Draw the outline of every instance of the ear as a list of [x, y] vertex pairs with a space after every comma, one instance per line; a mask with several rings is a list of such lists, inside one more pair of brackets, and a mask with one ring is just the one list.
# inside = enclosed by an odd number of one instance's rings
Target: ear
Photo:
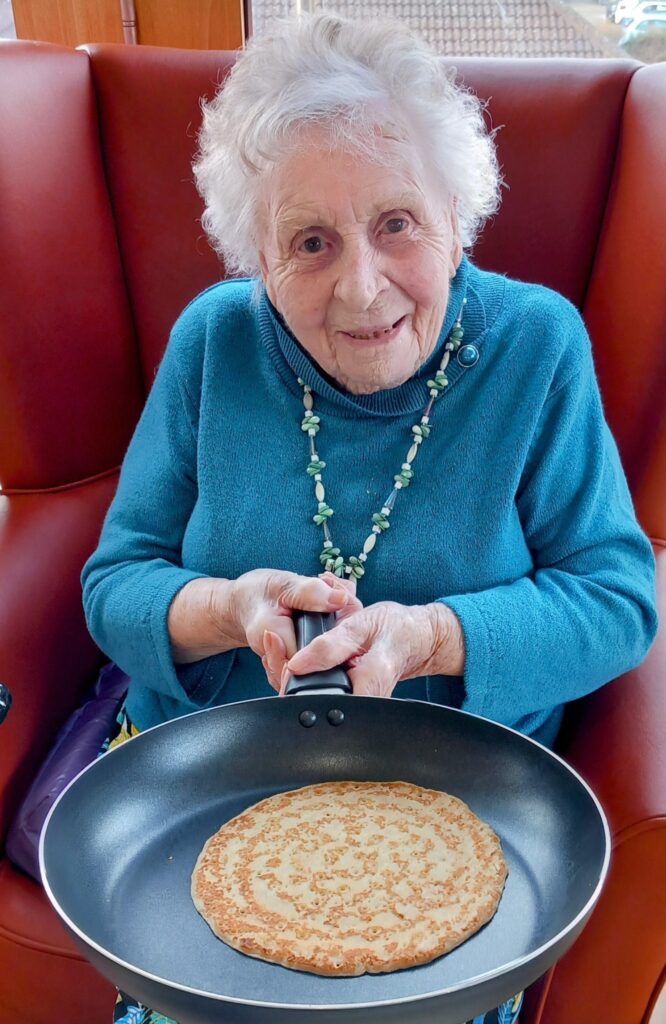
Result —
[[451, 256], [451, 260], [454, 276], [462, 260], [463, 250], [460, 232], [458, 215], [457, 210], [457, 199], [453, 198], [449, 210], [450, 224], [452, 241]]
[[276, 295], [272, 280], [265, 255], [263, 251], [259, 251], [258, 255], [262, 280], [263, 280], [269, 300], [277, 309]]

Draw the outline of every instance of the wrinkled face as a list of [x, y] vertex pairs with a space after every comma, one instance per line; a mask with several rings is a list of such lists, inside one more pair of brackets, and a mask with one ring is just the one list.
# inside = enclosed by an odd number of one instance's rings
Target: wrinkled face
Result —
[[262, 188], [259, 258], [268, 296], [304, 349], [321, 369], [351, 393], [369, 393], [398, 386], [410, 378], [431, 354], [437, 342], [447, 306], [450, 281], [463, 255], [452, 203], [442, 195], [416, 149], [405, 142], [379, 137], [377, 147], [390, 160], [384, 167], [367, 158], [338, 151], [330, 152], [315, 128], [302, 135], [302, 151], [286, 157], [267, 173]]

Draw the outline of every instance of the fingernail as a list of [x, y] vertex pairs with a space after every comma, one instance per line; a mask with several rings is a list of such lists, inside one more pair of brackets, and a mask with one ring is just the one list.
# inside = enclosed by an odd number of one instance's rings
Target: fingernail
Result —
[[273, 649], [274, 643], [274, 638], [273, 634], [269, 631], [265, 629], [263, 636], [263, 643], [265, 649]]
[[284, 664], [282, 670], [280, 680], [279, 696], [284, 695], [286, 688], [289, 676], [289, 670], [286, 664]]

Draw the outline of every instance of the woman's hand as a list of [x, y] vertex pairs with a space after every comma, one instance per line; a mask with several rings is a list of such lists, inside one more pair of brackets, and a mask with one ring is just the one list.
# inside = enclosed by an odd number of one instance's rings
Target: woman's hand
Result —
[[235, 624], [243, 645], [247, 644], [261, 658], [269, 681], [275, 689], [279, 690], [287, 661], [297, 652], [296, 639], [292, 615], [293, 610], [330, 613], [336, 613], [338, 619], [343, 619], [362, 608], [362, 604], [355, 596], [355, 583], [340, 579], [331, 573], [325, 573], [318, 577], [307, 577], [284, 571], [264, 570], [253, 570], [235, 580], [225, 605]]
[[346, 662], [355, 695], [390, 696], [398, 681], [430, 674], [462, 675], [464, 671], [464, 639], [460, 623], [451, 609], [439, 602], [422, 606], [407, 606], [392, 602], [378, 602], [355, 613], [290, 658], [287, 667], [289, 673], [301, 675], [334, 667]]

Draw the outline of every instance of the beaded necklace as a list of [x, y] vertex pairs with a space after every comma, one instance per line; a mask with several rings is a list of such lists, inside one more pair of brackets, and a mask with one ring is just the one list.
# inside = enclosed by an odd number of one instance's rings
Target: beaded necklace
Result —
[[320, 458], [314, 440], [320, 429], [320, 417], [314, 414], [314, 398], [311, 387], [299, 377], [298, 382], [303, 388], [305, 413], [300, 428], [308, 434], [310, 458], [306, 471], [314, 480], [318, 511], [313, 517], [314, 523], [322, 527], [324, 538], [320, 561], [326, 571], [332, 572], [339, 577], [347, 576], [359, 580], [365, 575], [365, 562], [375, 547], [378, 537], [390, 527], [389, 518], [393, 510], [399, 491], [409, 486], [414, 476], [412, 465], [422, 442], [429, 437], [431, 429], [430, 417], [434, 404], [449, 384], [445, 372], [452, 353], [459, 349], [464, 333], [461, 323], [466, 297], [444, 347], [445, 351], [440, 366], [433, 379], [427, 381], [429, 400], [423, 412], [419, 423], [411, 426], [412, 442], [400, 471], [394, 477], [393, 489], [379, 512], [372, 513], [372, 529], [358, 555], [345, 558], [334, 544], [330, 531], [329, 521], [334, 514], [333, 508], [326, 503], [321, 471], [327, 466]]

